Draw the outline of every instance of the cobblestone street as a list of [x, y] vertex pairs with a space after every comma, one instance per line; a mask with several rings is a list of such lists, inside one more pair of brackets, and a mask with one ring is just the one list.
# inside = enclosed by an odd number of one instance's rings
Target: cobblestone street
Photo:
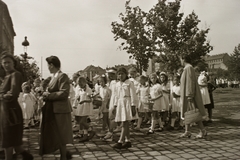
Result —
[[[115, 142], [107, 142], [100, 140], [96, 135], [90, 142], [80, 143], [76, 142], [72, 145], [68, 145], [68, 149], [73, 153], [74, 160], [85, 159], [89, 160], [100, 159], [152, 159], [158, 159], [162, 160], [179, 159], [177, 160], [186, 159], [233, 159], [240, 159], [240, 133], [239, 135], [240, 126], [226, 124], [216, 121], [207, 127], [208, 135], [206, 139], [195, 139], [194, 137], [198, 132], [197, 127], [192, 127], [191, 130], [193, 134], [191, 138], [179, 139], [178, 137], [183, 131], [170, 131], [157, 132], [152, 135], [145, 135], [146, 129], [141, 130], [141, 132], [132, 132], [132, 141], [133, 147], [128, 149], [120, 150], [113, 149], [112, 146]], [[24, 131], [24, 147], [30, 150], [30, 151], [34, 156], [36, 160], [52, 160], [59, 159], [60, 156], [58, 152], [51, 154], [45, 155], [41, 158], [38, 154], [38, 149], [39, 129], [30, 129]], [[114, 138], [115, 140], [120, 134], [116, 134]], [[96, 125], [94, 121], [92, 125]], [[17, 159], [21, 159], [20, 157]]]

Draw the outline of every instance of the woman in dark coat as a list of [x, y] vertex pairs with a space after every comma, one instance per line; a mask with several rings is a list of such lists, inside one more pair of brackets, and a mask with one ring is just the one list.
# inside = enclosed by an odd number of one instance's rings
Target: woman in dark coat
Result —
[[212, 123], [212, 110], [214, 107], [214, 105], [213, 92], [216, 88], [215, 86], [212, 82], [211, 84], [210, 78], [207, 74], [208, 88], [208, 90], [210, 98], [210, 102], [211, 102], [210, 104], [206, 104], [205, 107], [207, 109], [208, 113], [208, 118], [209, 118], [208, 122], [211, 123]]
[[48, 66], [49, 71], [53, 74], [52, 78], [48, 86], [48, 91], [43, 93], [43, 99], [45, 100], [45, 104], [43, 107], [43, 116], [41, 129], [40, 152], [41, 155], [56, 151], [58, 149], [60, 149], [61, 159], [62, 160], [70, 159], [72, 157], [68, 153], [66, 149], [66, 144], [73, 144], [72, 128], [71, 115], [72, 110], [70, 102], [68, 98], [69, 95], [70, 85], [68, 76], [64, 73], [60, 71], [61, 64], [59, 59], [55, 56], [51, 56], [46, 59]]
[[0, 127], [1, 135], [0, 139], [2, 148], [4, 148], [6, 160], [12, 160], [13, 150], [14, 149], [17, 154], [22, 154], [24, 160], [32, 160], [33, 156], [25, 151], [23, 149], [21, 145], [22, 145], [23, 131], [23, 117], [21, 108], [18, 102], [18, 97], [21, 90], [22, 79], [22, 75], [20, 72], [16, 71], [15, 67], [17, 62], [13, 56], [14, 55], [8, 54], [4, 54], [1, 58], [1, 65], [6, 73], [6, 76], [5, 76], [0, 88], [0, 104], [1, 102], [0, 109], [1, 109], [0, 116]]

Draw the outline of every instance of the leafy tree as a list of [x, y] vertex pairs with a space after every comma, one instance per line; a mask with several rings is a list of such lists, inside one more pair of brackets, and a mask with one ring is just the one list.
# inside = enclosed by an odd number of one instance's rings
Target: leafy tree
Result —
[[240, 62], [239, 64], [240, 60], [240, 44], [237, 44], [239, 45], [235, 47], [233, 52], [234, 53], [230, 54], [230, 58], [227, 65], [228, 66], [228, 70], [231, 74], [232, 72], [232, 76], [235, 80], [236, 79], [240, 80]]
[[39, 68], [36, 63], [36, 62], [33, 57], [29, 56], [26, 52], [24, 54], [20, 54], [20, 56], [15, 56], [15, 57], [19, 62], [20, 67], [22, 68], [23, 72], [24, 81], [30, 81], [28, 82], [33, 83], [34, 79], [39, 78], [40, 76], [39, 72]]
[[201, 68], [205, 62], [203, 57], [213, 49], [213, 48], [207, 40], [207, 35], [210, 29], [199, 29], [198, 25], [200, 21], [194, 11], [184, 18], [184, 14], [179, 12], [181, 0], [176, 0], [173, 2], [167, 2], [167, 0], [159, 0], [157, 4], [148, 12], [144, 12], [138, 7], [130, 7], [130, 1], [127, 1], [125, 6], [126, 8], [125, 14], [120, 13], [119, 17], [122, 23], [112, 22], [112, 30], [115, 40], [122, 39], [121, 48], [131, 54], [129, 58], [134, 58], [137, 62], [137, 66], [146, 71], [148, 67], [148, 60], [155, 55], [159, 55], [156, 62], [160, 62], [163, 63], [164, 70], [169, 71], [176, 71], [180, 65], [179, 56], [185, 54], [190, 55], [193, 66], [200, 65]]
[[141, 10], [140, 7], [130, 7], [130, 1], [127, 1], [125, 5], [126, 9], [125, 14], [121, 13], [120, 13], [119, 17], [121, 21], [121, 23], [120, 23], [116, 21], [112, 22], [112, 33], [113, 31], [115, 41], [119, 40], [119, 39], [123, 40], [123, 41], [120, 48], [127, 51], [128, 54], [130, 54], [129, 58], [131, 59], [132, 58], [136, 60], [136, 63], [141, 75], [142, 71], [142, 70], [146, 71], [148, 67], [149, 58], [153, 58], [152, 57], [155, 53], [151, 50], [152, 46], [151, 33], [150, 28], [147, 27], [146, 22], [146, 17], [147, 13]]
[[212, 47], [206, 39], [209, 28], [202, 30], [198, 29], [198, 25], [200, 21], [194, 11], [183, 19], [184, 14], [179, 12], [181, 0], [176, 0], [173, 2], [166, 2], [166, 0], [159, 0], [157, 4], [150, 10], [147, 16], [147, 24], [153, 28], [153, 40], [155, 43], [154, 50], [160, 53], [159, 57], [159, 61], [165, 64], [167, 70], [176, 70], [180, 65], [178, 56], [185, 54], [188, 54], [191, 58], [193, 66], [196, 66], [199, 62], [204, 63], [204, 59], [202, 57], [204, 56], [212, 50]]

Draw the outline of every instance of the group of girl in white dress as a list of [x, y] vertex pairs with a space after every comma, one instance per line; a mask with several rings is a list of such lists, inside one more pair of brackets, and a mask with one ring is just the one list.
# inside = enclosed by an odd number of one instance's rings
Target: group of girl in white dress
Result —
[[[117, 69], [113, 68], [108, 69], [106, 74], [99, 76], [94, 89], [90, 88], [84, 75], [73, 78], [73, 83], [69, 96], [70, 102], [72, 103], [73, 113], [75, 123], [79, 128], [74, 136], [75, 139], [79, 139], [79, 142], [89, 141], [96, 134], [88, 122], [88, 118], [94, 114], [94, 105], [98, 107], [99, 112], [98, 116], [102, 119], [102, 133], [106, 134], [101, 138], [104, 140], [112, 139], [114, 132], [120, 131], [121, 133], [118, 142], [112, 147], [119, 149], [131, 147], [130, 132], [131, 129], [139, 131], [143, 128], [143, 122], [150, 125], [150, 127], [146, 134], [153, 134], [157, 131], [171, 130], [178, 129], [183, 129], [183, 122], [181, 118], [180, 91], [180, 73], [169, 77], [166, 72], [153, 73], [148, 76], [141, 75], [139, 76], [135, 68], [131, 68], [127, 71], [124, 67]], [[41, 98], [41, 92], [43, 92], [50, 80], [46, 79], [45, 81], [36, 83], [31, 92], [31, 88], [28, 84], [24, 83], [22, 87], [23, 92], [19, 99], [21, 105], [23, 109], [23, 114], [25, 122], [25, 128], [29, 128], [29, 125], [34, 125], [34, 120], [40, 119], [41, 115], [39, 111], [43, 105], [43, 102]], [[201, 87], [202, 95], [204, 104], [211, 103], [208, 97], [205, 78], [199, 76], [199, 84]], [[95, 102], [99, 102], [98, 98], [101, 98], [100, 103], [92, 103]]]
[[[180, 77], [176, 75], [170, 80], [165, 72], [162, 72], [158, 75], [154, 73], [148, 76], [138, 76], [136, 68], [131, 68], [127, 71], [124, 67], [117, 70], [113, 68], [107, 70], [107, 75], [98, 76], [98, 82], [95, 86], [94, 93], [88, 86], [84, 77], [78, 77], [75, 82], [75, 94], [73, 106], [73, 113], [79, 125], [79, 131], [75, 136], [75, 138], [80, 138], [78, 142], [84, 142], [90, 140], [92, 137], [89, 131], [93, 132], [91, 127], [87, 124], [86, 117], [93, 115], [93, 104], [91, 100], [92, 98], [94, 102], [95, 96], [101, 96], [102, 102], [99, 107], [99, 111], [102, 115], [102, 132], [107, 134], [101, 139], [106, 140], [111, 139], [115, 131], [120, 131], [121, 133], [118, 142], [113, 147], [118, 149], [131, 147], [130, 133], [130, 129], [138, 130], [140, 131], [142, 127], [142, 123], [148, 120], [151, 125], [147, 133], [148, 134], [154, 134], [155, 131], [172, 130], [174, 129], [176, 120], [180, 115], [181, 108], [180, 107]], [[180, 122], [180, 127], [184, 125]], [[134, 128], [130, 128], [134, 125], [136, 125]]]

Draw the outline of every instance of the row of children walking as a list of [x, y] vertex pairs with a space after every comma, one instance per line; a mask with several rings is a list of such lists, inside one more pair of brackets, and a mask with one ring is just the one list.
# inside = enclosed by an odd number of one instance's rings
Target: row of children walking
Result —
[[[160, 82], [157, 74], [153, 73], [148, 77], [142, 75], [137, 78], [137, 71], [135, 68], [131, 68], [129, 72], [124, 68], [120, 68], [117, 70], [113, 68], [107, 71], [107, 75], [99, 76], [99, 84], [96, 84], [94, 94], [88, 86], [85, 79], [82, 77], [78, 77], [76, 81], [75, 93], [76, 93], [73, 104], [74, 111], [73, 112], [80, 129], [74, 138], [80, 138], [79, 142], [87, 141], [92, 138], [94, 134], [88, 134], [89, 130], [93, 132], [87, 122], [87, 117], [93, 115], [93, 105], [91, 99], [97, 97], [98, 94], [102, 99], [102, 103], [99, 109], [103, 116], [102, 132], [108, 131], [103, 138], [104, 140], [111, 139], [115, 128], [121, 128], [121, 134], [118, 143], [113, 147], [118, 148], [126, 148], [131, 147], [130, 134], [130, 126], [133, 120], [137, 122], [136, 124], [135, 130], [140, 130], [143, 119], [147, 119], [151, 121], [151, 126], [147, 134], [152, 134], [156, 131], [162, 131], [166, 128], [170, 130], [174, 129], [176, 118], [179, 117], [180, 107], [180, 93], [179, 81], [180, 77], [178, 75], [174, 76], [172, 85], [168, 80], [168, 75], [164, 72], [160, 73]], [[167, 125], [170, 111], [171, 111], [171, 123], [168, 127], [163, 127]], [[179, 126], [183, 126], [182, 122]], [[107, 82], [107, 76], [108, 78], [109, 81]], [[156, 127], [158, 123], [158, 129]]]

